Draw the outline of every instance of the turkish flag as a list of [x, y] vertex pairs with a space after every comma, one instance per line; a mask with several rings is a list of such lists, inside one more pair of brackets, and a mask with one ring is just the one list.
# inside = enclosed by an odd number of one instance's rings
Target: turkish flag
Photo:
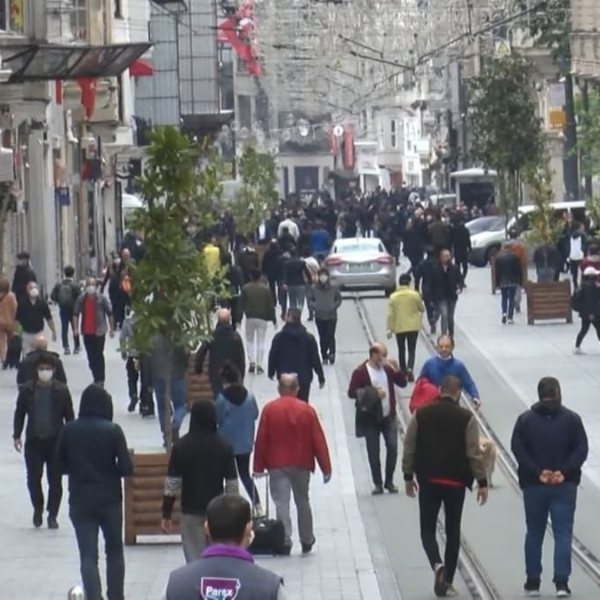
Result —
[[249, 40], [244, 40], [239, 38], [236, 26], [236, 21], [233, 17], [224, 20], [219, 26], [217, 36], [219, 41], [230, 45], [239, 57], [244, 63], [249, 74], [254, 76], [258, 76], [262, 74], [262, 68], [257, 58], [253, 48]]
[[77, 80], [77, 82], [81, 90], [81, 103], [84, 109], [87, 120], [94, 114], [97, 89], [97, 79], [93, 78], [82, 78]]

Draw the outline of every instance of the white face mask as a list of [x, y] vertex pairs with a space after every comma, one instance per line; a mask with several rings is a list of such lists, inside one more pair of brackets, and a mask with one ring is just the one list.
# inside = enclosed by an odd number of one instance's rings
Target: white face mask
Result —
[[88, 285], [87, 287], [86, 285], [86, 293], [89, 295], [94, 295], [96, 292], [96, 286], [92, 285]]
[[43, 369], [38, 369], [38, 377], [40, 381], [44, 382], [48, 382], [52, 379], [53, 375], [53, 370], [51, 369], [41, 368]]
[[38, 298], [39, 296], [39, 289], [37, 288], [32, 288], [29, 293], [30, 297], [33, 298]]
[[325, 275], [321, 275], [320, 277], [319, 275], [319, 281], [324, 284], [328, 282], [329, 281], [329, 277]]

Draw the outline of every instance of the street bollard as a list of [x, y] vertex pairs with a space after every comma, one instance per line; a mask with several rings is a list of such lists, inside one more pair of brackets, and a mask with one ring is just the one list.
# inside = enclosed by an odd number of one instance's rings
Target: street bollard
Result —
[[68, 595], [68, 600], [85, 600], [85, 597], [84, 592], [81, 586], [77, 585], [75, 586], [69, 590]]

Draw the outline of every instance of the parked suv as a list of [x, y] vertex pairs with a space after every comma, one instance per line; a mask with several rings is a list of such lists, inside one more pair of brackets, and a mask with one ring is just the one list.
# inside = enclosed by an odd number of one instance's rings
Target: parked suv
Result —
[[[523, 205], [518, 208], [518, 219], [512, 217], [507, 220], [505, 216], [491, 216], [481, 217], [468, 222], [465, 226], [470, 230], [472, 250], [468, 261], [475, 266], [485, 266], [500, 249], [502, 243], [506, 238], [506, 232], [515, 227], [520, 235], [525, 234], [530, 230], [530, 216], [537, 208], [533, 205]], [[585, 214], [585, 201], [580, 201], [555, 203], [551, 205], [555, 213], [556, 218], [560, 218], [563, 213], [572, 212], [575, 219], [583, 221]]]

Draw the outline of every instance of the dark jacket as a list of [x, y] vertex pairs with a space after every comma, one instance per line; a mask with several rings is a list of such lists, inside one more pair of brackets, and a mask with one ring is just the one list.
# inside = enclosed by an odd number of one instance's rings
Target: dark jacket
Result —
[[269, 377], [279, 376], [283, 373], [297, 373], [299, 382], [309, 384], [313, 378], [313, 371], [317, 374], [319, 382], [324, 382], [325, 379], [318, 348], [315, 338], [300, 323], [286, 323], [282, 330], [274, 336], [269, 354], [268, 369]]
[[415, 474], [419, 482], [432, 482], [432, 480], [442, 480], [459, 482], [470, 488], [475, 477], [480, 487], [487, 487], [486, 473], [479, 444], [479, 430], [474, 415], [451, 398], [441, 397], [435, 402], [417, 410], [407, 429], [404, 446], [403, 467], [404, 479], [410, 482]]
[[203, 344], [198, 352], [196, 358], [195, 369], [198, 374], [202, 373], [204, 364], [207, 354], [209, 354], [209, 376], [213, 393], [215, 397], [222, 389], [222, 384], [220, 376], [220, 372], [223, 365], [228, 360], [237, 367], [243, 376], [245, 373], [245, 352], [242, 340], [239, 334], [228, 324], [218, 323], [214, 331], [212, 340]]
[[517, 460], [519, 481], [522, 488], [534, 485], [543, 485], [538, 481], [542, 470], [561, 471], [568, 482], [579, 484], [581, 477], [581, 468], [588, 455], [588, 441], [582, 420], [578, 414], [553, 401], [540, 401], [518, 417], [512, 434], [511, 449]]
[[523, 275], [520, 261], [516, 255], [509, 251], [503, 251], [495, 257], [495, 283], [496, 287], [515, 286], [521, 286], [523, 283]]
[[583, 318], [587, 319], [592, 316], [596, 319], [600, 319], [600, 289], [596, 284], [596, 280], [584, 278], [579, 289], [574, 293], [572, 304], [574, 310]]
[[82, 394], [79, 411], [79, 418], [65, 426], [59, 439], [57, 450], [57, 461], [60, 472], [69, 476], [70, 504], [87, 508], [91, 510], [95, 507], [121, 503], [122, 497], [121, 479], [132, 475], [133, 469], [124, 434], [120, 426], [112, 422], [113, 408], [111, 396], [100, 386], [94, 384], [87, 387]]
[[424, 255], [424, 240], [419, 229], [414, 226], [403, 233], [403, 253], [411, 262], [415, 262], [417, 263], [421, 261]]
[[454, 263], [449, 263], [447, 270], [438, 263], [432, 273], [432, 291], [433, 299], [437, 301], [448, 300], [456, 300], [458, 296], [458, 290], [464, 289], [464, 281], [459, 269]]
[[445, 248], [450, 249], [451, 241], [450, 229], [448, 225], [439, 220], [431, 223], [428, 228], [429, 239], [433, 247], [437, 249]]
[[[13, 436], [14, 440], [20, 438], [24, 427], [25, 417], [27, 418], [26, 438], [34, 437], [35, 426], [34, 419], [34, 405], [37, 382], [34, 380], [25, 384], [19, 392], [14, 417]], [[69, 390], [65, 384], [55, 381], [52, 384], [52, 396], [53, 400], [52, 409], [53, 428], [58, 436], [64, 424], [74, 420], [74, 414], [72, 400]]]
[[452, 250], [454, 257], [458, 260], [462, 260], [466, 259], [471, 251], [471, 240], [470, 233], [464, 223], [461, 223], [454, 226], [451, 231], [451, 236]]
[[37, 281], [36, 275], [32, 268], [28, 265], [18, 265], [15, 269], [11, 291], [15, 294], [17, 301], [21, 301], [27, 298], [27, 293], [26, 289], [28, 283]]
[[557, 271], [561, 268], [562, 259], [559, 251], [555, 244], [544, 244], [536, 248], [533, 255], [533, 261], [537, 272], [538, 270], [549, 268]]
[[[205, 514], [207, 506], [212, 499], [224, 493], [226, 480], [237, 481], [237, 472], [233, 447], [217, 433], [216, 409], [213, 403], [204, 401], [194, 404], [191, 412], [189, 432], [173, 445], [166, 479], [178, 481], [181, 487], [181, 505], [183, 514]], [[165, 495], [163, 499], [163, 517], [168, 520], [171, 516], [175, 499], [175, 495]]]
[[247, 318], [259, 319], [272, 322], [276, 324], [276, 320], [275, 309], [271, 292], [268, 286], [259, 281], [246, 283], [242, 289], [241, 301], [244, 314]]
[[283, 281], [288, 286], [303, 286], [306, 282], [311, 280], [310, 272], [309, 272], [303, 259], [299, 257], [293, 257], [284, 262], [283, 273]]
[[415, 274], [415, 279], [421, 281], [421, 291], [424, 299], [432, 299], [433, 293], [436, 269], [439, 264], [436, 257], [432, 254], [418, 264]]
[[277, 281], [281, 280], [282, 274], [282, 253], [279, 247], [271, 247], [264, 253], [262, 264], [262, 273], [270, 280]]
[[67, 384], [67, 379], [63, 364], [58, 354], [47, 350], [34, 350], [26, 355], [19, 365], [17, 373], [17, 385], [21, 386], [29, 382], [37, 380], [37, 367], [39, 361], [42, 357], [53, 364], [55, 369], [54, 379], [60, 383]]
[[519, 466], [519, 484], [524, 488], [533, 485], [542, 485], [539, 479], [541, 472], [547, 469], [551, 471], [561, 471], [566, 481], [577, 484], [581, 481], [581, 468], [588, 455], [588, 442], [583, 422], [578, 414], [553, 401], [541, 401], [533, 405], [530, 409], [519, 416], [512, 434], [511, 448]]

